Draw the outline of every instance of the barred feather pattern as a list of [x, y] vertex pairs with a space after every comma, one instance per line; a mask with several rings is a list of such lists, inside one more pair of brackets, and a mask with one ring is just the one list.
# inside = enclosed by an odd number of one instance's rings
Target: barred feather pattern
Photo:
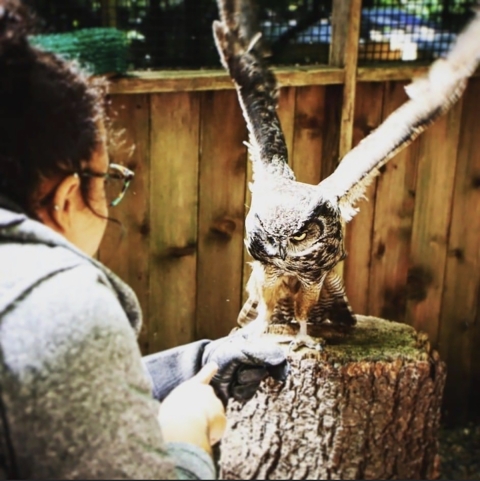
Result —
[[247, 26], [252, 15], [248, 15], [249, 10], [249, 0], [218, 0], [218, 4], [222, 22], [215, 21], [213, 25], [214, 39], [223, 65], [230, 75], [235, 84], [239, 100], [249, 132], [249, 151], [253, 164], [254, 181], [257, 177], [264, 178], [280, 177], [285, 179], [296, 180], [293, 172], [288, 165], [288, 154], [285, 141], [276, 110], [278, 93], [275, 75], [267, 67], [263, 59], [259, 33], [252, 36], [252, 31]]
[[[318, 325], [330, 321], [331, 323], [343, 326], [350, 327], [354, 325], [356, 321], [356, 317], [351, 308], [347, 297], [345, 291], [342, 279], [331, 270], [325, 278], [318, 303], [314, 305], [309, 313], [308, 320], [309, 324]], [[294, 299], [291, 295], [278, 300], [274, 306], [271, 318], [271, 324], [285, 324], [296, 321]], [[258, 308], [259, 300], [253, 297], [249, 297], [243, 306], [238, 316], [237, 322], [242, 328], [258, 318], [259, 312]]]

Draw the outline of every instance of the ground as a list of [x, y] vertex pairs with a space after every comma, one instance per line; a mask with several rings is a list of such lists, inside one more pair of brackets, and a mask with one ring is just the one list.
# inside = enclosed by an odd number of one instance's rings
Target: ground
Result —
[[472, 423], [456, 428], [442, 428], [440, 434], [441, 474], [441, 480], [480, 480], [480, 423]]

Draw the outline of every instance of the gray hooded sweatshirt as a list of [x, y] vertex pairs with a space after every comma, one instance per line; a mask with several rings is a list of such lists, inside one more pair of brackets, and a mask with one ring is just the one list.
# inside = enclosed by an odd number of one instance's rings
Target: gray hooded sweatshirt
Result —
[[185, 443], [164, 443], [157, 420], [158, 402], [151, 395], [152, 386], [144, 370], [136, 337], [141, 325], [141, 315], [137, 299], [132, 290], [100, 263], [82, 253], [61, 236], [42, 224], [29, 218], [5, 199], [0, 199], [0, 479], [59, 479], [214, 479], [215, 471], [211, 458], [201, 448]]

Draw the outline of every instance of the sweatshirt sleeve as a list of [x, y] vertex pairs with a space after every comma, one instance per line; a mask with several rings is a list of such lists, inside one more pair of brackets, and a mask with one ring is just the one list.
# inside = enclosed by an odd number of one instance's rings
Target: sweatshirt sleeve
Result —
[[176, 387], [183, 382], [192, 378], [202, 368], [202, 358], [205, 347], [212, 341], [206, 340], [202, 340], [194, 342], [142, 357], [142, 361], [146, 371], [152, 383], [152, 393], [154, 398], [161, 401]]
[[81, 266], [54, 276], [40, 283], [10, 312], [3, 317], [0, 326], [0, 340], [3, 357], [2, 397], [18, 478], [105, 479], [216, 479], [213, 462], [207, 453], [193, 445], [170, 446], [164, 443], [157, 419], [158, 403], [151, 397], [151, 385], [143, 370], [140, 353], [133, 331], [123, 310], [111, 289], [101, 282], [101, 277], [91, 266]]

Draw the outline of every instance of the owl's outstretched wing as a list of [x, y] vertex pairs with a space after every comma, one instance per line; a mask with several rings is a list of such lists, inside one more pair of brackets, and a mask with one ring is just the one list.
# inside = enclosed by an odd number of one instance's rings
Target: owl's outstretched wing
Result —
[[367, 187], [379, 172], [379, 168], [409, 144], [450, 108], [462, 95], [468, 80], [477, 67], [480, 60], [480, 12], [478, 7], [475, 17], [458, 37], [454, 46], [446, 58], [437, 60], [433, 63], [425, 77], [417, 79], [406, 88], [410, 100], [394, 112], [375, 130], [346, 155], [332, 174], [319, 184], [319, 198], [333, 197], [338, 199], [344, 220], [350, 220], [356, 213], [355, 205], [364, 195]]
[[253, 8], [249, 0], [217, 0], [221, 21], [213, 22], [213, 30], [215, 42], [223, 65], [229, 73], [235, 84], [240, 103], [249, 131], [249, 149], [253, 165], [254, 179], [263, 174], [270, 176], [294, 179], [294, 175], [288, 164], [288, 155], [284, 136], [276, 110], [277, 106], [277, 85], [275, 77], [271, 71], [265, 66], [260, 45], [260, 35], [255, 29]]

